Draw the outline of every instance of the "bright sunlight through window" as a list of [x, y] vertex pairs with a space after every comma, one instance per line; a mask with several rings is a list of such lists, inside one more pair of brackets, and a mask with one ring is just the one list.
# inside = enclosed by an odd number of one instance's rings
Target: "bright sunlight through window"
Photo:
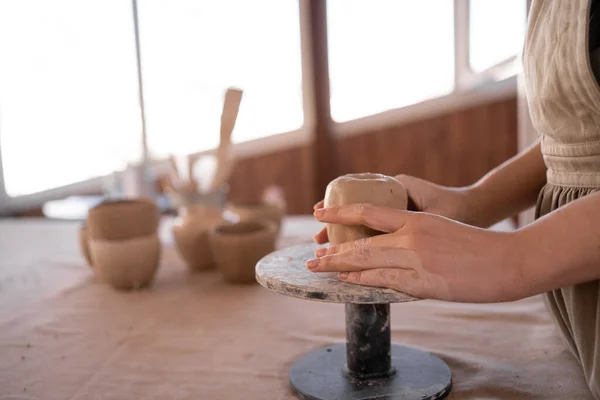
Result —
[[297, 1], [282, 0], [202, 0], [139, 0], [141, 50], [149, 147], [153, 155], [194, 152], [215, 147], [218, 143], [223, 94], [227, 87], [234, 86], [244, 90], [240, 111], [233, 134], [233, 142], [241, 142], [264, 136], [295, 130], [301, 127], [303, 122], [299, 16]]
[[339, 122], [346, 121], [405, 106], [452, 92], [454, 85], [454, 21], [453, 0], [381, 0], [375, 1], [353, 0], [328, 0], [329, 61], [331, 88], [331, 110], [333, 119]]
[[470, 65], [474, 72], [481, 72], [519, 54], [522, 49], [524, 36], [526, 28], [526, 2], [522, 0], [470, 0], [469, 15], [469, 27]]
[[[105, 175], [141, 159], [142, 146], [132, 2], [117, 0], [0, 0], [0, 143], [6, 192], [11, 196], [34, 193]], [[152, 157], [196, 152], [213, 148], [218, 144], [223, 94], [228, 87], [242, 88], [244, 93], [232, 141], [238, 143], [270, 135], [298, 130], [303, 124], [302, 72], [298, 0], [138, 0], [139, 24], [148, 145]], [[455, 86], [454, 0], [329, 0], [327, 4], [329, 64], [332, 118], [340, 123], [450, 94]], [[470, 0], [470, 66], [476, 74], [520, 53], [525, 30], [525, 0]]]
[[33, 193], [106, 174], [139, 157], [141, 146], [141, 129], [137, 93], [137, 81], [131, 3], [118, 0], [108, 0], [95, 2], [75, 0], [25, 0], [13, 1], [1, 0], [0, 5], [0, 135], [6, 192], [12, 196]]

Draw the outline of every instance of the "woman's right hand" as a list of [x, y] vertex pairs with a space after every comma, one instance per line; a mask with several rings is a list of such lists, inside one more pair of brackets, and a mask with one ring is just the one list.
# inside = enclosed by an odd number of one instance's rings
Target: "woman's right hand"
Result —
[[[448, 218], [464, 223], [468, 223], [468, 209], [467, 202], [469, 195], [469, 190], [465, 188], [454, 188], [438, 185], [428, 181], [407, 175], [399, 175], [395, 177], [403, 184], [407, 191], [409, 199], [408, 209], [412, 211], [416, 211], [439, 215]], [[319, 244], [323, 244], [328, 242], [327, 231], [324, 227], [320, 232], [315, 235], [314, 240]], [[323, 208], [323, 201], [321, 201], [314, 206], [314, 210]]]

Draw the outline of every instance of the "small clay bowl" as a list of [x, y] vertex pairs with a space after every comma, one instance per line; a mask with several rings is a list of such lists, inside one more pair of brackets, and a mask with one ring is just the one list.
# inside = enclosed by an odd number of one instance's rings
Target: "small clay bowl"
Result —
[[176, 247], [181, 257], [191, 271], [202, 271], [214, 269], [215, 265], [209, 241], [209, 232], [212, 227], [224, 221], [221, 212], [215, 208], [209, 206], [199, 205], [195, 205], [181, 209], [180, 216], [175, 219], [172, 227], [172, 231]]
[[233, 224], [226, 223], [215, 226], [210, 232], [210, 241], [213, 254], [218, 269], [229, 283], [251, 283], [256, 282], [255, 275], [255, 266], [261, 258], [274, 251], [277, 236], [275, 224], [269, 222], [246, 221]]
[[109, 240], [95, 239], [90, 241], [90, 250], [96, 272], [99, 276], [100, 280], [107, 283], [116, 289], [122, 290], [141, 289], [150, 285], [153, 281], [160, 261], [161, 245], [157, 233], [151, 235], [119, 240]]
[[273, 221], [276, 225], [276, 232], [278, 235], [281, 225], [281, 221], [285, 214], [285, 210], [277, 205], [260, 202], [258, 203], [248, 203], [232, 204], [228, 205], [227, 210], [232, 213], [238, 216], [240, 222], [251, 221], [256, 221], [260, 222], [265, 221]]
[[120, 240], [151, 235], [157, 232], [160, 220], [160, 211], [155, 202], [149, 199], [141, 198], [137, 199], [105, 200], [89, 210], [87, 220], [89, 239], [114, 240]]

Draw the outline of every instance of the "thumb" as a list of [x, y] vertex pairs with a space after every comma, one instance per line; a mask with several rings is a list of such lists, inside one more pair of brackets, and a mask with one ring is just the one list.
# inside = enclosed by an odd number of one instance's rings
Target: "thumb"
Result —
[[408, 210], [413, 211], [426, 211], [426, 205], [422, 197], [422, 193], [427, 182], [419, 178], [407, 175], [402, 174], [395, 177], [405, 188], [407, 192], [408, 198]]

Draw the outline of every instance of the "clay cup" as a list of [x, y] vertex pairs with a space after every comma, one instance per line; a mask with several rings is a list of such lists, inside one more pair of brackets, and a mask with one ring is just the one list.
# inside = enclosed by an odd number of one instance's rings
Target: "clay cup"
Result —
[[154, 202], [148, 199], [128, 199], [126, 200], [108, 200], [104, 201], [89, 211], [87, 221], [87, 230], [91, 261], [100, 280], [107, 283], [113, 287], [122, 290], [139, 289], [149, 286], [153, 281], [160, 261], [161, 249], [160, 240], [157, 232], [160, 220], [160, 211]]

